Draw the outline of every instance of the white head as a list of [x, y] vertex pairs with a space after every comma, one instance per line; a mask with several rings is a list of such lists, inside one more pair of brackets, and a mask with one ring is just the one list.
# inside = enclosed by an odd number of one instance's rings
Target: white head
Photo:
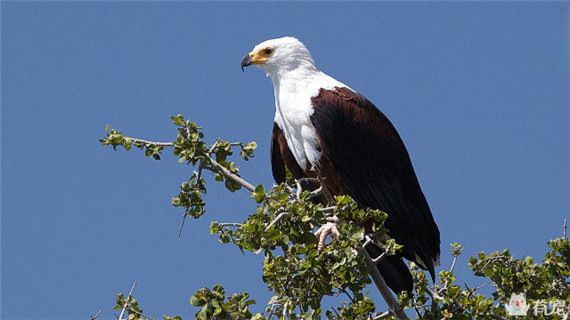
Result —
[[265, 70], [269, 76], [274, 76], [279, 75], [290, 71], [302, 69], [313, 71], [317, 70], [313, 59], [310, 53], [303, 43], [293, 37], [283, 37], [265, 41], [255, 46], [253, 50], [245, 56], [241, 62], [242, 71], [246, 66], [254, 65], [258, 66]]

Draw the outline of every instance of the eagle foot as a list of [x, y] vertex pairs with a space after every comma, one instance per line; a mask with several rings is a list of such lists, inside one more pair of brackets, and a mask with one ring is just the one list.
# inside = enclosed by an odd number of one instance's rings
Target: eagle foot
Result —
[[318, 251], [322, 251], [326, 246], [326, 240], [329, 235], [336, 237], [340, 236], [340, 232], [338, 230], [336, 221], [329, 221], [324, 225], [319, 228], [315, 233], [316, 238], [317, 236], [318, 242]]

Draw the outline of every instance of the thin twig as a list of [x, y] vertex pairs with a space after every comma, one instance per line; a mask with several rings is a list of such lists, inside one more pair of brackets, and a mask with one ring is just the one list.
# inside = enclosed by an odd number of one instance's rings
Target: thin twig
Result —
[[129, 303], [129, 297], [131, 296], [134, 289], [136, 285], [136, 281], [134, 281], [132, 286], [127, 297], [120, 314], [118, 319], [121, 320], [123, 320], [123, 316]]
[[[433, 302], [440, 300], [439, 301], [443, 300], [443, 297], [440, 296], [437, 290], [433, 290], [429, 288], [427, 288], [427, 290]], [[446, 288], [444, 287], [440, 288], [442, 289]]]
[[178, 238], [180, 238], [187, 218], [189, 216], [185, 213], [183, 216], [179, 231], [178, 236]]
[[486, 261], [484, 265], [479, 269], [482, 271], [483, 271], [488, 267], [490, 263], [496, 260], [498, 260], [506, 258], [506, 256], [502, 255], [496, 255], [498, 256], [489, 257], [479, 260], [482, 261]]
[[99, 310], [94, 314], [90, 316], [90, 320], [95, 320], [102, 314], [102, 310], [101, 309]]
[[303, 182], [319, 182], [321, 181], [317, 178], [306, 177], [304, 178], [297, 179], [298, 181], [302, 183]]
[[302, 188], [300, 180], [298, 180], [296, 179], [295, 181], [297, 189], [296, 187], [296, 196], [297, 200], [300, 200], [300, 196], [302, 192]]
[[392, 314], [388, 311], [387, 311], [383, 313], [374, 317], [368, 318], [371, 320], [378, 320], [387, 318]]
[[[233, 173], [224, 167], [215, 160], [208, 154], [205, 154], [206, 157], [212, 166], [222, 174], [228, 179], [234, 182], [239, 184], [251, 192], [255, 192], [255, 187], [244, 179]], [[158, 146], [163, 147], [170, 147], [174, 146], [174, 142], [161, 142], [155, 141], [155, 142], [143, 139], [130, 137], [125, 137], [126, 139], [130, 139], [132, 142], [137, 143], [149, 144]]]
[[320, 187], [314, 190], [309, 193], [309, 198], [314, 198], [319, 196], [323, 194], [323, 190], [324, 190], [322, 186], [320, 186]]
[[343, 293], [349, 298], [352, 303], [355, 303], [356, 302], [354, 298], [351, 296], [347, 290], [343, 288], [342, 290], [342, 294]]
[[[375, 258], [373, 258], [371, 257], [372, 262], [376, 263], [384, 258], [388, 253], [391, 249], [390, 247], [383, 252]], [[373, 244], [374, 242], [371, 237], [367, 236], [365, 237], [365, 241], [362, 246], [365, 250], [369, 244]]]
[[478, 290], [491, 284], [491, 282], [488, 282], [473, 288], [471, 288], [466, 284], [468, 283], [464, 283], [464, 285], [467, 291], [469, 292], [467, 298], [471, 298], [469, 297]]
[[450, 267], [449, 272], [452, 273], [456, 264], [457, 258], [457, 256], [454, 256], [452, 262], [451, 266]]
[[255, 186], [251, 184], [239, 176], [233, 173], [224, 167], [208, 155], [206, 155], [206, 156], [214, 168], [218, 170], [228, 179], [234, 182], [239, 184], [251, 192], [255, 192]]
[[277, 223], [285, 216], [289, 214], [289, 212], [284, 211], [286, 212], [281, 212], [266, 228], [265, 231], [269, 230], [269, 229]]
[[223, 228], [224, 227], [241, 227], [242, 225], [241, 223], [237, 223], [229, 222], [227, 223], [218, 223], [219, 226]]
[[386, 255], [387, 257], [387, 253], [385, 252], [384, 252], [377, 257], [372, 259], [373, 262], [376, 263], [383, 259]]
[[165, 142], [151, 141], [143, 139], [130, 137], [125, 137], [123, 138], [128, 139], [132, 141], [132, 142], [136, 144], [137, 143], [148, 144], [157, 146], [162, 147], [170, 147], [174, 146], [174, 142]]
[[564, 219], [563, 228], [563, 239], [566, 240], [567, 238], [567, 227], [568, 229], [567, 223], [567, 219]]
[[[443, 292], [443, 290], [447, 288], [448, 282], [447, 278], [445, 281], [439, 289], [437, 289], [435, 283], [434, 284], [432, 299], [435, 298], [441, 299], [441, 297], [439, 295], [439, 293]], [[457, 259], [457, 256], [454, 256], [449, 270], [450, 274], [451, 272], [452, 274], [455, 267]], [[430, 292], [432, 292], [431, 289]]]
[[133, 312], [139, 315], [143, 318], [150, 320], [156, 320], [156, 318], [151, 317], [143, 313], [139, 312], [135, 310], [133, 310]]

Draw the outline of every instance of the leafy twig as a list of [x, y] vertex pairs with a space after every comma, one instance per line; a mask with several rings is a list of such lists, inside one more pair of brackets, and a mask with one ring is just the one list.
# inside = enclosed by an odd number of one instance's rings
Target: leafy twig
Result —
[[132, 293], [136, 285], [136, 281], [134, 281], [132, 286], [126, 299], [120, 314], [118, 320], [123, 320], [123, 316], [128, 306], [129, 302], [129, 297], [132, 296]]

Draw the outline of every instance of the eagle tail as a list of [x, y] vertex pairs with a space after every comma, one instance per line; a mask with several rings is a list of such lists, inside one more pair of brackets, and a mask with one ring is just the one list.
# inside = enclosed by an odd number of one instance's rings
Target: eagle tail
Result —
[[[377, 262], [376, 266], [389, 287], [393, 291], [397, 294], [401, 292], [405, 291], [411, 294], [413, 289], [413, 280], [410, 271], [400, 255], [393, 255], [391, 256], [386, 256]], [[373, 257], [380, 255], [380, 249], [375, 246], [367, 247], [368, 252]]]
[[389, 256], [384, 258], [376, 264], [381, 274], [384, 278], [387, 284], [395, 293], [399, 293], [405, 291], [411, 294], [413, 289], [413, 280], [409, 270], [402, 258], [397, 256]]

